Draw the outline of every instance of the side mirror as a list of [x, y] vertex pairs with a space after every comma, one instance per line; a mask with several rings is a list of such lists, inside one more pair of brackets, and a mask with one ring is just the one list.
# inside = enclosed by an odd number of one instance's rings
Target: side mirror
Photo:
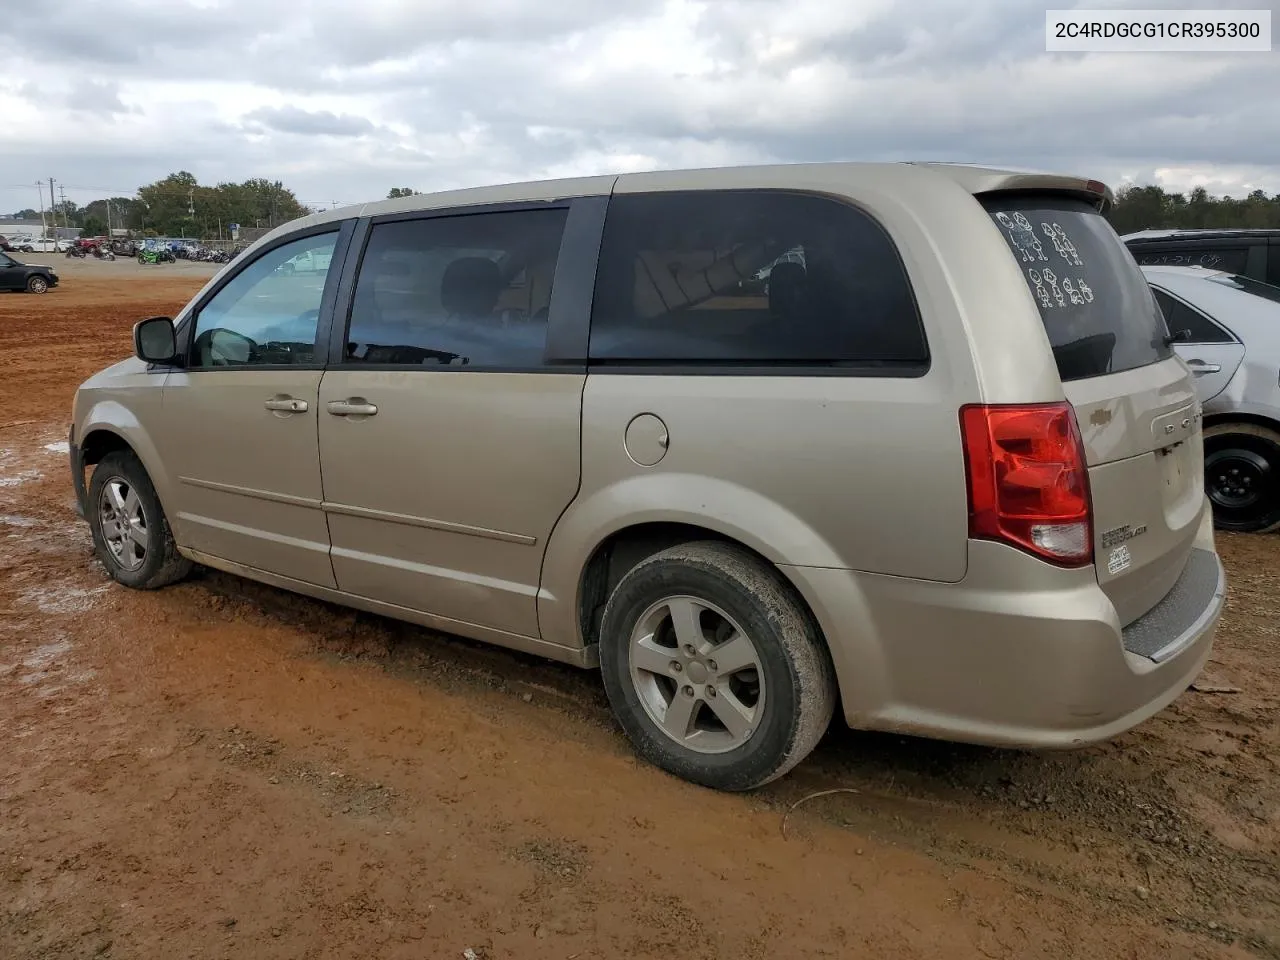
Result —
[[140, 360], [149, 363], [163, 364], [172, 362], [177, 354], [176, 336], [172, 318], [160, 316], [146, 319], [135, 324], [133, 331], [135, 354]]

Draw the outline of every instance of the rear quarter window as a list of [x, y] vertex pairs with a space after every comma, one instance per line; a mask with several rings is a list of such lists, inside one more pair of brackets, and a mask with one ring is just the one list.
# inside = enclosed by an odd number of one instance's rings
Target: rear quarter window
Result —
[[619, 195], [611, 199], [606, 220], [591, 321], [590, 356], [595, 363], [622, 365], [633, 363], [747, 367], [793, 366], [873, 369], [881, 375], [919, 375], [928, 368], [929, 353], [912, 288], [894, 244], [880, 224], [862, 211], [825, 197], [778, 191], [727, 190]]
[[1136, 261], [1104, 217], [1091, 204], [1064, 196], [1018, 196], [984, 197], [984, 206], [1003, 236], [1038, 307], [1062, 380], [1068, 381], [1121, 372], [1164, 360], [1172, 355], [1164, 318]]

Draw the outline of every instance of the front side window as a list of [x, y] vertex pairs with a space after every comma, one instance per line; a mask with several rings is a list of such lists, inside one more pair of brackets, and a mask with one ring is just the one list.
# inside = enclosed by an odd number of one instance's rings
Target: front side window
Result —
[[[214, 295], [197, 313], [189, 366], [196, 369], [273, 364], [310, 364], [316, 362], [316, 334], [323, 293], [337, 237], [337, 232], [306, 237], [274, 248], [244, 268]], [[300, 256], [324, 262], [324, 269], [299, 271], [294, 266]]]
[[364, 253], [354, 293], [345, 353], [347, 363], [511, 369], [537, 367], [543, 363], [554, 274], [567, 214], [565, 209], [542, 209], [423, 218], [374, 224]]
[[1199, 343], [1232, 342], [1232, 337], [1205, 315], [1174, 298], [1163, 290], [1153, 287], [1153, 293], [1165, 317], [1168, 329], [1174, 334], [1182, 330], [1189, 330], [1189, 343]]
[[703, 191], [614, 196], [608, 209], [591, 319], [590, 356], [596, 362], [661, 362], [758, 366], [776, 364], [876, 366], [919, 369], [928, 363], [927, 346], [909, 280], [892, 241], [880, 225], [863, 212], [825, 197], [776, 191]]

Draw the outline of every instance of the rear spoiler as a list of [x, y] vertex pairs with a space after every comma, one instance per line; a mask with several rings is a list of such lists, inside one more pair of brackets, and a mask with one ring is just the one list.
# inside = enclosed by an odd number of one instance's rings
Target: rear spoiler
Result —
[[1019, 193], [1050, 193], [1066, 194], [1094, 205], [1102, 213], [1106, 213], [1114, 204], [1114, 194], [1104, 182], [1074, 176], [1034, 171], [1020, 171], [930, 162], [921, 164], [949, 176], [975, 195]]

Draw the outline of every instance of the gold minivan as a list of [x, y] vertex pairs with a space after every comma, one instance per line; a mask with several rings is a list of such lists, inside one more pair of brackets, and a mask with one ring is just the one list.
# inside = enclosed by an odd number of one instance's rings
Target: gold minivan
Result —
[[144, 590], [174, 582], [197, 563], [301, 593], [600, 671], [617, 719], [641, 755], [676, 775], [720, 789], [751, 789], [783, 774], [812, 751], [838, 707], [850, 726], [1028, 748], [1069, 747], [1115, 736], [1163, 708], [1191, 683], [1208, 657], [1225, 590], [1202, 479], [1201, 416], [1191, 379], [1140, 271], [1103, 216], [1112, 195], [1096, 180], [953, 165], [832, 163], [631, 174], [420, 195], [316, 214], [274, 230], [216, 275], [176, 318], [147, 318], [134, 329], [135, 356], [92, 376], [75, 395], [70, 468], [102, 564], [119, 583]]

